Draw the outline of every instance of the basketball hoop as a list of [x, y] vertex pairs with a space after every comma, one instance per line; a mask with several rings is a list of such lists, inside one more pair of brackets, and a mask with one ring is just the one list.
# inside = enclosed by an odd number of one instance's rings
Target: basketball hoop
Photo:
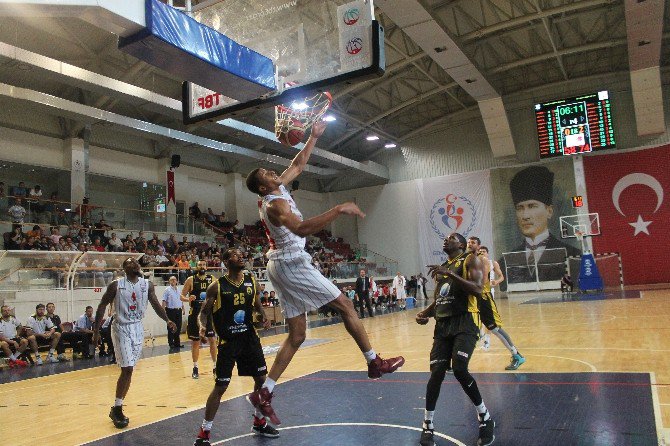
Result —
[[282, 135], [287, 135], [291, 132], [304, 132], [323, 116], [329, 108], [332, 102], [332, 95], [328, 92], [320, 92], [309, 98], [305, 98], [303, 101], [297, 100], [289, 105], [283, 104], [275, 106], [275, 134], [280, 141], [282, 140]]

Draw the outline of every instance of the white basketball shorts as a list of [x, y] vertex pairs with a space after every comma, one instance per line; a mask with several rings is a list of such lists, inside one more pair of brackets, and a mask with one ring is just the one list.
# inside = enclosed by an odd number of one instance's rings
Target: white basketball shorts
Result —
[[112, 324], [111, 335], [117, 364], [121, 367], [134, 367], [140, 358], [144, 340], [144, 331], [142, 321], [128, 324], [119, 324], [114, 321]]
[[269, 260], [267, 266], [268, 276], [276, 292], [285, 318], [291, 318], [303, 314], [312, 309], [317, 309], [327, 304], [337, 298], [342, 293], [334, 284], [320, 273], [311, 263], [311, 256], [305, 252], [293, 253], [283, 258]]

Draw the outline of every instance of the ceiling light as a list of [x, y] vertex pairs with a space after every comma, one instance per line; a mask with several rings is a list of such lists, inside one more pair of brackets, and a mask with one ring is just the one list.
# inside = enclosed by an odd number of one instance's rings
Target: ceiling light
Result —
[[336, 117], [332, 115], [326, 115], [323, 119], [323, 121], [328, 122], [336, 121]]
[[366, 137], [366, 140], [370, 141], [374, 141], [379, 140], [379, 137], [375, 135], [371, 135]]
[[394, 143], [388, 143], [383, 147], [388, 148], [395, 148], [396, 146], [396, 144]]

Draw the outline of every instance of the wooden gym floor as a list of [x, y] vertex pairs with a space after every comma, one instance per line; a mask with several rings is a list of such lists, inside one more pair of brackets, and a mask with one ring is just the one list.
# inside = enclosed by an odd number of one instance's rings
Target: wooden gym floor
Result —
[[[618, 398], [629, 398], [631, 407], [649, 395], [649, 409], [646, 422], [656, 431], [631, 440], [629, 444], [666, 444], [670, 439], [670, 290], [650, 290], [622, 295], [615, 293], [596, 300], [564, 301], [556, 294], [516, 296], [497, 300], [504, 326], [527, 361], [517, 372], [504, 372], [510, 355], [494, 337], [490, 351], [475, 350], [470, 369], [483, 384], [479, 387], [494, 417], [517, 412], [529, 406], [528, 398], [536, 398], [533, 410], [541, 417], [555, 417], [556, 413], [541, 413], [543, 407], [556, 409], [547, 398], [547, 389], [585, 380], [588, 385], [641, 389], [639, 396], [623, 394]], [[171, 429], [192, 442], [202, 415], [202, 408], [212, 387], [212, 364], [206, 349], [200, 351], [200, 380], [192, 380], [190, 350], [184, 349], [181, 353], [148, 357], [136, 367], [125, 410], [131, 421], [122, 438], [106, 416], [113, 401], [118, 368], [111, 365], [0, 384], [0, 437], [14, 445], [48, 443], [52, 446], [81, 444], [105, 438], [100, 444], [187, 444], [176, 435], [133, 439], [133, 433], [161, 425], [152, 423], [172, 417]], [[308, 338], [320, 340], [299, 351], [280, 382], [277, 391], [285, 420], [283, 427], [291, 427], [291, 401], [310, 396], [315, 382], [335, 383], [333, 390], [313, 397], [327, 397], [327, 406], [340, 415], [348, 399], [367, 398], [365, 390], [345, 391], [344, 383], [365, 383], [365, 361], [341, 323], [309, 330]], [[407, 407], [394, 408], [406, 426], [420, 427], [433, 324], [419, 326], [414, 321], [415, 309], [363, 320], [374, 347], [382, 356], [402, 354], [407, 359], [401, 375], [389, 375], [387, 386], [375, 387], [380, 399], [386, 390], [398, 393], [401, 388], [412, 400]], [[231, 425], [220, 421], [230, 418], [232, 410], [240, 411], [240, 397], [252, 389], [251, 379], [234, 376], [213, 429], [217, 439], [223, 440]], [[463, 393], [448, 376], [436, 413], [446, 417], [464, 404], [462, 396], [450, 401], [449, 392]], [[619, 412], [627, 410], [610, 392], [591, 392], [597, 398], [587, 404]], [[508, 384], [538, 379], [539, 374], [556, 374], [522, 394]], [[583, 444], [612, 444], [597, 431], [606, 423], [595, 420], [588, 438], [597, 439]], [[496, 444], [534, 444], [513, 440], [514, 431], [498, 430]], [[458, 427], [437, 423], [436, 429], [458, 439]], [[284, 334], [262, 338], [263, 346], [275, 345], [285, 338]], [[302, 444], [301, 440], [281, 441], [295, 431], [286, 430], [273, 444]], [[248, 432], [249, 413], [242, 413], [234, 419]], [[355, 419], [364, 425], [367, 420], [365, 413], [357, 413]], [[332, 374], [321, 371], [347, 371], [360, 373]], [[470, 444], [474, 434], [468, 433], [465, 444]], [[350, 423], [346, 428], [353, 432], [359, 428]], [[351, 444], [366, 444], [365, 440], [351, 440]], [[474, 411], [466, 415], [474, 422]], [[240, 441], [224, 444], [253, 444]], [[411, 431], [412, 438], [418, 438], [418, 432]], [[274, 358], [267, 356], [269, 367]]]

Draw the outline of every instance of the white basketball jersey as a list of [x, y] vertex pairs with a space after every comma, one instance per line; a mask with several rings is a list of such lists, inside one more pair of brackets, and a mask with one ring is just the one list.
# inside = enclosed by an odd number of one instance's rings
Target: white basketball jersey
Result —
[[142, 321], [148, 302], [148, 295], [149, 283], [145, 278], [140, 278], [134, 284], [125, 277], [118, 280], [116, 295], [114, 302], [114, 323], [126, 324]]
[[270, 245], [270, 249], [267, 254], [268, 259], [282, 259], [295, 257], [297, 253], [304, 251], [306, 239], [291, 232], [284, 226], [278, 227], [272, 224], [267, 214], [267, 205], [275, 199], [284, 199], [289, 203], [291, 211], [294, 214], [302, 221], [303, 219], [301, 212], [299, 211], [295, 202], [284, 185], [280, 186], [281, 195], [267, 195], [258, 201], [260, 217], [267, 237]]

